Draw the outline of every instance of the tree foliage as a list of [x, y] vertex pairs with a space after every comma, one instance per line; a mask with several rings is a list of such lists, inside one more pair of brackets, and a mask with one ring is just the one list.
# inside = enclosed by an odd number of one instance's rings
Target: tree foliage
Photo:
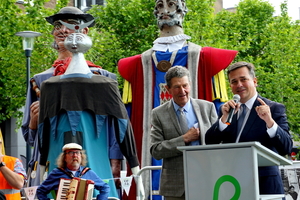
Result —
[[[260, 0], [244, 0], [239, 3], [235, 13], [224, 10], [214, 15], [213, 0], [186, 0], [189, 11], [184, 20], [184, 32], [192, 37], [191, 41], [202, 46], [210, 46], [218, 48], [234, 49], [240, 51], [235, 61], [245, 61], [252, 62], [256, 67], [259, 86], [258, 90], [261, 95], [284, 104], [287, 109], [287, 114], [291, 129], [295, 134], [300, 132], [300, 120], [299, 67], [300, 59], [299, 38], [300, 30], [298, 21], [294, 22], [288, 17], [286, 2], [281, 5], [281, 15], [273, 17], [274, 9], [268, 1]], [[17, 32], [27, 30], [39, 32], [43, 35], [37, 38], [31, 59], [31, 75], [38, 73], [50, 67], [56, 57], [56, 52], [49, 47], [53, 40], [50, 34], [52, 28], [43, 18], [56, 12], [67, 4], [68, 0], [58, 0], [55, 10], [43, 7], [48, 0], [31, 0], [31, 4], [25, 4], [22, 10], [14, 4], [15, 0], [8, 0], [0, 6], [1, 33], [2, 37], [0, 44], [0, 89], [1, 101], [0, 106], [1, 112], [0, 117], [1, 121], [16, 115], [18, 109], [24, 105], [26, 90], [26, 80], [25, 57], [22, 48], [21, 39], [14, 35]], [[108, 70], [117, 73], [117, 63], [119, 59], [139, 54], [150, 48], [159, 33], [153, 13], [155, 0], [107, 0], [106, 6], [95, 6], [88, 12], [96, 17], [96, 26], [90, 29], [89, 35], [93, 41], [93, 48], [85, 54], [86, 58]], [[120, 77], [120, 86], [122, 82]]]
[[[46, 33], [48, 28], [43, 17], [49, 14], [43, 6], [43, 1], [41, 0], [36, 3], [34, 7], [25, 5], [23, 10], [16, 5], [14, 0], [8, 0], [2, 2], [0, 5], [0, 14], [1, 28], [0, 32], [1, 36], [0, 47], [0, 96], [1, 100], [0, 107], [0, 121], [2, 122], [8, 118], [21, 116], [17, 109], [21, 108], [24, 104], [26, 91], [26, 58], [23, 50], [22, 49], [22, 38], [15, 35], [15, 33], [28, 30], [37, 32]], [[35, 45], [36, 49], [32, 52], [31, 63], [32, 71], [39, 72], [43, 69], [45, 69], [47, 64], [49, 65], [52, 53], [48, 46], [48, 38], [44, 39], [45, 35], [43, 34], [43, 36], [39, 37]]]
[[[224, 10], [214, 15], [213, 4], [214, 0], [194, 0], [192, 1], [186, 1], [189, 11], [186, 16], [184, 22], [184, 32], [192, 37], [191, 41], [202, 46], [212, 46], [218, 48], [234, 49], [240, 51], [235, 61], [243, 60], [253, 63], [257, 69], [257, 75], [259, 82], [258, 90], [260, 94], [272, 100], [280, 102], [286, 106], [288, 118], [291, 129], [294, 133], [300, 133], [299, 100], [299, 52], [299, 26], [298, 22], [292, 22], [287, 13], [286, 2], [281, 5], [282, 16], [272, 16], [275, 10], [268, 1], [258, 0], [244, 0], [240, 2], [235, 13]], [[120, 44], [123, 51], [120, 58], [139, 54], [150, 48], [158, 33], [153, 14], [154, 1], [136, 0], [125, 1], [115, 0], [107, 0], [107, 7], [95, 7], [90, 11], [95, 15], [99, 17], [97, 21], [98, 27], [114, 36]]]

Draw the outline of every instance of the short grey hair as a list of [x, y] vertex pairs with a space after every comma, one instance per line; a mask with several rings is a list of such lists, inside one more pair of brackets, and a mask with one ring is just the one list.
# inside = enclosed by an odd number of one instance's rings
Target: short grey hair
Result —
[[177, 78], [181, 78], [185, 76], [187, 76], [190, 83], [190, 74], [187, 68], [183, 66], [173, 66], [175, 67], [171, 67], [166, 73], [165, 76], [165, 80], [167, 84], [168, 87], [171, 87], [171, 79], [177, 77]]

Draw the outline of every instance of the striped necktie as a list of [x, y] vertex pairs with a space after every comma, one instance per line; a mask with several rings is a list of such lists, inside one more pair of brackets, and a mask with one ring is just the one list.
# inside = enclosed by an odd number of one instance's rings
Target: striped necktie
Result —
[[238, 131], [241, 131], [242, 126], [245, 118], [246, 112], [246, 105], [245, 104], [241, 104], [241, 113], [238, 119]]
[[180, 107], [178, 108], [179, 114], [179, 123], [183, 134], [184, 134], [189, 130], [187, 122], [187, 120], [184, 110], [184, 108]]

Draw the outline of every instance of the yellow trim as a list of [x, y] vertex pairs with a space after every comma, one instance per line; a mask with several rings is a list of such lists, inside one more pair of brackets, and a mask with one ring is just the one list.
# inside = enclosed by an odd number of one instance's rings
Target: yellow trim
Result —
[[225, 75], [223, 70], [214, 76], [214, 80], [213, 89], [214, 90], [213, 95], [213, 100], [220, 99], [221, 102], [226, 102], [228, 101], [228, 97], [226, 83]]
[[1, 129], [0, 130], [0, 138], [2, 142], [2, 154], [5, 155], [5, 149], [4, 142]]
[[132, 102], [132, 95], [131, 84], [126, 80], [125, 79], [124, 84], [123, 91], [122, 100], [124, 104], [127, 104]]

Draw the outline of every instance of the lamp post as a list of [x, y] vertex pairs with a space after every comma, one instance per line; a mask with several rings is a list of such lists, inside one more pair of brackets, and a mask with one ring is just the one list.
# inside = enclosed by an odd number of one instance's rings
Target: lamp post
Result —
[[[26, 61], [26, 70], [27, 72], [26, 74], [27, 90], [30, 84], [30, 59], [32, 50], [33, 50], [35, 36], [36, 38], [42, 34], [38, 32], [28, 31], [23, 31], [21, 32], [17, 32], [16, 35], [19, 36], [23, 37], [23, 50], [25, 51]], [[26, 166], [28, 170], [28, 163], [31, 158], [31, 149], [29, 145], [27, 143], [26, 148]]]
[[30, 59], [32, 50], [33, 50], [35, 36], [36, 37], [41, 35], [41, 33], [30, 31], [23, 31], [21, 32], [17, 32], [16, 35], [19, 36], [23, 37], [23, 50], [25, 51], [26, 61], [27, 79], [26, 78], [27, 83], [27, 87], [28, 89], [30, 78]]

